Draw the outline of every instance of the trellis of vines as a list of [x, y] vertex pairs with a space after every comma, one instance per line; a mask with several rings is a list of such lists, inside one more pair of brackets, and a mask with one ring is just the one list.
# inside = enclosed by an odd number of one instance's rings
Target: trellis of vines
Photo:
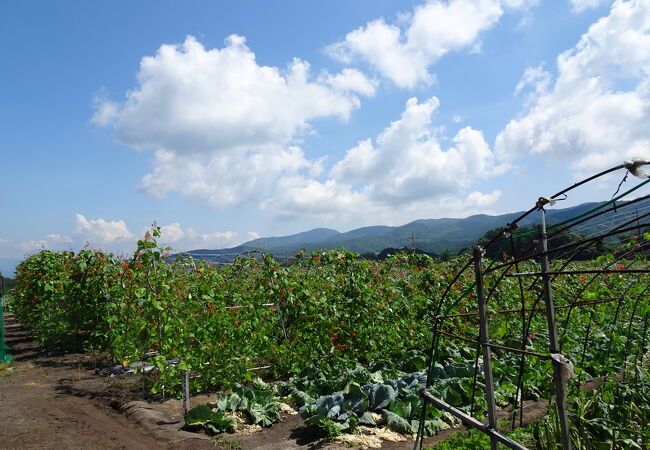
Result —
[[[550, 409], [555, 409], [560, 432], [558, 445], [565, 449], [572, 448], [570, 408], [572, 393], [588, 380], [606, 377], [620, 379], [636, 372], [628, 369], [645, 363], [648, 352], [648, 316], [650, 312], [650, 265], [647, 260], [650, 253], [650, 180], [644, 169], [650, 161], [635, 160], [626, 162], [574, 184], [549, 197], [540, 197], [531, 208], [476, 247], [464, 265], [450, 280], [433, 313], [433, 335], [426, 388], [420, 391], [424, 401], [422, 418], [431, 405], [453, 414], [466, 425], [489, 435], [492, 449], [502, 444], [517, 449], [526, 448], [503, 433], [506, 419], [509, 427], [524, 425], [526, 404], [547, 399]], [[451, 357], [448, 342], [461, 342], [475, 350], [471, 408], [459, 408], [432, 394], [430, 387], [436, 383], [436, 369]], [[574, 189], [590, 187], [595, 182], [614, 181], [612, 198], [580, 213], [553, 214], [554, 205], [575, 193]], [[503, 411], [497, 411], [499, 405], [509, 404]], [[487, 424], [479, 419], [487, 415]], [[423, 444], [419, 438], [414, 448]]]

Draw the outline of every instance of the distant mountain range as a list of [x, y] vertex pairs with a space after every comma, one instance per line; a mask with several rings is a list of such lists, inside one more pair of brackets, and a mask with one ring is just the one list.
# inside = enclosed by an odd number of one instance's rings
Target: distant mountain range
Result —
[[[446, 250], [455, 253], [462, 249], [472, 246], [487, 231], [507, 224], [520, 216], [521, 212], [493, 216], [481, 214], [463, 218], [419, 219], [401, 226], [372, 226], [355, 229], [344, 233], [328, 228], [318, 228], [288, 236], [259, 238], [231, 248], [221, 249], [201, 249], [191, 251], [192, 256], [216, 262], [228, 262], [241, 253], [259, 250], [280, 257], [291, 256], [301, 249], [312, 251], [324, 249], [346, 249], [356, 253], [377, 253], [386, 248], [416, 247], [427, 252], [441, 254]], [[547, 220], [549, 224], [556, 223], [575, 217], [592, 209], [600, 204], [594, 202], [563, 209], [555, 207], [547, 208]], [[616, 213], [612, 212], [600, 216], [597, 220], [602, 224], [622, 223], [638, 210], [640, 214], [650, 210], [650, 200], [645, 200]], [[518, 224], [524, 226], [538, 225], [540, 215], [533, 213]]]
[[[372, 226], [359, 228], [343, 233], [333, 229], [319, 228], [287, 236], [261, 238], [249, 241], [236, 247], [220, 249], [202, 249], [189, 251], [194, 257], [216, 262], [228, 262], [238, 255], [250, 251], [262, 251], [280, 258], [294, 255], [297, 250], [303, 249], [310, 251], [325, 249], [347, 249], [356, 253], [378, 253], [387, 248], [416, 247], [427, 252], [441, 254], [446, 250], [455, 253], [462, 249], [472, 246], [485, 232], [507, 224], [522, 214], [522, 212], [492, 216], [480, 214], [460, 219], [443, 218], [439, 219], [419, 219], [401, 226]], [[595, 230], [599, 232], [618, 224], [633, 220], [636, 215], [650, 214], [650, 198], [619, 210], [602, 215], [595, 220], [577, 227], [577, 232], [583, 235]], [[549, 224], [556, 223], [572, 218], [596, 207], [601, 203], [585, 203], [577, 206], [563, 209], [556, 206], [547, 208], [547, 216]], [[16, 258], [0, 258], [0, 273], [6, 277], [14, 277], [14, 271], [20, 260]], [[520, 226], [538, 225], [539, 214], [532, 214], [521, 222]], [[648, 223], [648, 217], [644, 217], [641, 222]]]

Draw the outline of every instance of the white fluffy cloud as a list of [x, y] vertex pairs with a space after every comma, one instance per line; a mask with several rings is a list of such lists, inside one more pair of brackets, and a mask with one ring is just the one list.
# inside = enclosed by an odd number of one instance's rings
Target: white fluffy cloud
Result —
[[369, 79], [365, 75], [357, 69], [345, 68], [338, 74], [333, 75], [326, 72], [319, 77], [319, 81], [324, 84], [331, 86], [335, 91], [344, 92], [348, 91], [355, 92], [368, 96], [373, 96], [375, 93], [378, 81]]
[[180, 45], [162, 45], [155, 56], [144, 57], [141, 62], [137, 87], [127, 93], [127, 100], [121, 106], [106, 100], [98, 104], [94, 120], [99, 124], [113, 126], [118, 138], [132, 148], [165, 150], [179, 153], [214, 152], [218, 153], [285, 144], [313, 118], [337, 116], [345, 120], [353, 109], [359, 107], [360, 102], [354, 92], [372, 93], [371, 84], [360, 72], [350, 70], [334, 76], [323, 74], [323, 79], [331, 83], [310, 81], [310, 65], [296, 57], [285, 71], [272, 67], [258, 65], [254, 54], [245, 44], [245, 38], [233, 34], [226, 41], [226, 46], [221, 49], [207, 49], [191, 35]]
[[213, 206], [224, 207], [237, 205], [256, 200], [259, 194], [269, 190], [274, 179], [281, 174], [302, 170], [318, 170], [318, 165], [307, 161], [299, 148], [290, 145], [316, 118], [333, 117], [347, 120], [351, 112], [360, 106], [359, 95], [374, 95], [376, 85], [356, 69], [345, 69], [337, 74], [322, 72], [312, 80], [308, 63], [296, 58], [283, 70], [273, 67], [258, 65], [254, 53], [246, 46], [244, 37], [231, 35], [222, 49], [207, 49], [193, 37], [188, 37], [182, 45], [162, 45], [155, 56], [142, 58], [136, 88], [128, 92], [125, 101], [120, 104], [107, 100], [98, 100], [93, 121], [98, 124], [113, 127], [117, 138], [130, 148], [155, 150], [154, 170], [142, 179], [142, 188], [148, 193], [162, 197], [170, 191], [179, 191], [188, 196], [207, 197]]
[[[78, 250], [88, 245], [92, 248], [101, 248], [107, 251], [128, 254], [135, 250], [136, 236], [128, 230], [126, 223], [120, 220], [108, 221], [101, 219], [89, 219], [78, 213], [75, 217], [76, 223], [74, 231], [70, 236], [59, 234], [49, 234], [42, 239], [36, 239], [14, 244], [8, 240], [0, 239], [0, 245], [7, 245], [16, 250], [23, 252], [30, 252], [39, 251], [44, 249], [57, 251], [74, 249]], [[261, 237], [258, 233], [251, 231], [246, 234], [243, 239], [235, 231], [198, 232], [192, 227], [183, 228], [180, 223], [174, 222], [160, 227], [161, 231], [160, 245], [172, 247], [174, 251], [182, 251], [203, 248], [219, 248], [236, 246], [245, 241], [251, 240]], [[139, 237], [143, 237], [150, 228], [143, 228]]]
[[129, 231], [125, 222], [121, 220], [107, 221], [102, 218], [88, 220], [83, 214], [76, 214], [75, 218], [76, 222], [75, 230], [75, 234], [82, 239], [89, 241], [92, 245], [110, 243], [118, 240], [133, 239], [135, 236]]
[[254, 151], [242, 152], [237, 155], [219, 154], [209, 156], [201, 155], [184, 155], [171, 151], [160, 150], [156, 152], [154, 171], [143, 178], [141, 185], [145, 192], [158, 197], [162, 197], [171, 192], [178, 191], [188, 198], [200, 198], [217, 208], [233, 207], [248, 202], [256, 202], [269, 191], [280, 174], [297, 172], [302, 169], [318, 172], [320, 165], [316, 162], [308, 161], [299, 148], [292, 146], [265, 151]]
[[633, 157], [650, 158], [650, 52], [650, 0], [619, 1], [612, 5], [610, 14], [592, 25], [575, 47], [559, 55], [557, 62], [557, 77], [551, 83], [550, 75], [538, 69], [528, 69], [517, 89], [521, 91], [527, 83], [535, 88], [527, 111], [519, 118], [512, 120], [496, 138], [495, 152], [501, 158], [513, 158], [530, 154], [553, 158], [557, 161], [569, 161], [580, 171], [592, 171], [614, 165]]
[[591, 8], [594, 8], [601, 5], [611, 1], [612, 0], [569, 0], [569, 2], [572, 6], [572, 10], [577, 13], [579, 13]]
[[[500, 194], [467, 193], [476, 180], [495, 173], [498, 169], [481, 132], [465, 126], [443, 147], [439, 129], [431, 124], [439, 102], [435, 97], [422, 103], [410, 98], [400, 118], [388, 126], [376, 139], [363, 141], [353, 148], [322, 177], [324, 160], [310, 160], [296, 143], [313, 118], [336, 117], [345, 120], [360, 103], [359, 95], [373, 96], [378, 82], [349, 67], [336, 74], [323, 72], [312, 78], [307, 63], [295, 58], [285, 70], [259, 65], [242, 36], [229, 36], [223, 49], [208, 49], [189, 36], [182, 45], [162, 45], [156, 55], [142, 59], [136, 88], [128, 92], [123, 103], [97, 99], [94, 122], [114, 129], [116, 137], [130, 148], [155, 151], [153, 170], [142, 178], [142, 190], [159, 198], [176, 191], [188, 198], [200, 199], [217, 208], [232, 208], [247, 204], [260, 205], [280, 215], [324, 216], [352, 211], [373, 220], [398, 218], [404, 210], [416, 215], [439, 215], [467, 206], [466, 214], [489, 205]], [[448, 3], [433, 1], [417, 8], [409, 21], [406, 40], [426, 56], [422, 77], [430, 61], [450, 50], [476, 43], [478, 33], [498, 19], [504, 7], [522, 7], [532, 1], [454, 0]], [[218, 247], [234, 245], [244, 239], [231, 232], [203, 234], [174, 222], [163, 229], [163, 241], [177, 248]], [[81, 218], [77, 229], [106, 229], [102, 239], [107, 243], [109, 226], [117, 239], [130, 235], [128, 229]], [[437, 31], [429, 31], [431, 21], [439, 21]], [[403, 64], [412, 64], [410, 53]], [[451, 22], [465, 24], [457, 29]]]
[[484, 139], [482, 133], [469, 127], [462, 128], [452, 140], [455, 145], [443, 150], [431, 128], [432, 116], [439, 106], [438, 98], [434, 97], [420, 104], [416, 98], [409, 99], [400, 119], [392, 123], [376, 138], [376, 146], [367, 140], [347, 152], [346, 156], [331, 169], [332, 178], [338, 182], [354, 183], [365, 182], [367, 194], [371, 200], [393, 203], [457, 192], [466, 188], [477, 179], [485, 176], [493, 167], [492, 156], [488, 145]]
[[541, 66], [527, 68], [518, 84], [516, 86], [514, 94], [519, 95], [522, 91], [528, 87], [531, 87], [534, 95], [538, 96], [545, 93], [547, 91], [551, 81], [551, 74]]
[[48, 234], [44, 239], [30, 240], [18, 244], [19, 249], [25, 252], [39, 251], [44, 249], [51, 250], [61, 250], [70, 248], [74, 240], [68, 236], [57, 234]]
[[246, 241], [254, 240], [257, 239], [261, 238], [261, 235], [259, 233], [250, 231], [248, 232], [247, 233], [247, 237]]
[[[274, 197], [265, 203], [266, 208], [290, 216], [334, 217], [353, 210], [357, 219], [384, 220], [393, 223], [406, 220], [409, 212], [421, 216], [439, 215], [446, 213], [457, 213], [455, 204], [466, 212], [472, 208], [483, 208], [497, 200], [500, 192], [485, 194], [474, 192], [465, 197], [458, 197], [478, 180], [499, 173], [500, 167], [496, 165], [492, 153], [481, 132], [468, 127], [463, 128], [453, 137], [451, 146], [443, 148], [432, 124], [432, 118], [439, 105], [438, 99], [434, 97], [422, 103], [413, 98], [409, 99], [400, 118], [389, 125], [374, 141], [367, 139], [347, 151], [346, 155], [331, 168], [328, 179], [322, 182], [302, 176], [285, 177], [279, 181]], [[445, 209], [435, 211], [433, 205]]]
[[331, 221], [348, 226], [358, 226], [382, 224], [391, 225], [399, 225], [424, 217], [464, 217], [475, 214], [492, 212], [490, 208], [499, 200], [502, 191], [496, 190], [487, 194], [475, 191], [463, 196], [462, 193], [432, 195], [427, 198], [406, 201], [399, 204], [389, 204], [373, 201], [363, 189], [355, 190], [352, 186], [331, 180], [320, 182], [302, 177], [293, 177], [280, 180], [277, 195], [265, 203], [266, 209], [272, 210], [278, 217], [293, 218], [297, 217]]
[[[161, 236], [160, 241], [165, 245], [169, 245], [175, 251], [181, 251], [206, 248], [217, 248], [232, 247], [242, 243], [237, 232], [230, 231], [201, 233], [190, 227], [184, 229], [178, 221], [167, 225], [161, 226]], [[259, 234], [252, 232], [248, 232], [246, 236], [246, 241], [258, 238]]]
[[348, 63], [361, 59], [372, 66], [380, 73], [401, 87], [413, 88], [418, 83], [432, 82], [433, 76], [429, 71], [429, 67], [445, 54], [451, 51], [466, 49], [475, 50], [480, 48], [479, 38], [481, 33], [496, 24], [506, 8], [519, 9], [529, 7], [538, 0], [453, 0], [447, 1], [432, 0], [415, 8], [412, 14], [402, 27], [387, 23], [382, 19], [377, 19], [347, 34], [343, 41], [328, 46], [327, 51], [335, 59]]

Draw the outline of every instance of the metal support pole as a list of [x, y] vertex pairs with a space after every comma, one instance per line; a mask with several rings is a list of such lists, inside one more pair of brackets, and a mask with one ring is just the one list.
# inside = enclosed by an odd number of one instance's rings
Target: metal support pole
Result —
[[522, 445], [484, 424], [467, 414], [439, 399], [435, 397], [424, 388], [420, 388], [419, 394], [424, 398], [425, 402], [433, 405], [438, 408], [448, 412], [462, 421], [466, 426], [471, 427], [484, 433], [510, 448], [517, 450], [529, 450]]
[[[482, 247], [478, 246], [474, 248], [474, 264], [476, 284], [480, 325], [480, 341], [482, 349], [484, 367], [485, 387], [485, 391], [487, 403], [488, 423], [488, 429], [495, 431], [497, 427], [494, 389], [492, 373], [490, 348], [489, 344], [489, 337], [487, 319], [486, 302], [484, 296], [484, 291], [482, 267], [482, 260], [484, 252]], [[494, 450], [498, 449], [498, 439], [490, 433], [491, 447]]]
[[190, 400], [189, 377], [189, 371], [187, 370], [183, 370], [183, 393], [184, 391], [183, 406], [184, 412], [187, 413], [190, 409]]
[[[547, 323], [549, 336], [550, 354], [556, 354], [560, 352], [557, 334], [556, 324], [554, 314], [554, 303], [552, 289], [549, 272], [549, 262], [547, 253], [548, 249], [548, 244], [546, 232], [546, 221], [544, 208], [540, 208], [541, 216], [541, 223], [539, 227], [539, 249], [542, 253], [541, 262], [541, 268]], [[567, 409], [566, 397], [567, 391], [566, 382], [562, 375], [562, 364], [554, 359], [552, 359], [553, 375], [554, 385], [555, 383], [557, 410], [562, 436], [562, 445], [564, 450], [571, 450], [571, 445]]]

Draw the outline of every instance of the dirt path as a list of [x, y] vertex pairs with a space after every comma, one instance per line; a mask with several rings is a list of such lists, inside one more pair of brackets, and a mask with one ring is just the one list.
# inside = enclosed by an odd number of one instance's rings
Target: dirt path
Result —
[[197, 439], [175, 446], [171, 437], [162, 439], [144, 427], [135, 423], [110, 407], [111, 399], [100, 394], [106, 387], [105, 381], [84, 365], [86, 356], [73, 354], [58, 356], [49, 356], [40, 352], [37, 344], [30, 340], [26, 331], [20, 327], [11, 314], [5, 314], [5, 338], [14, 357], [13, 372], [3, 371], [0, 377], [0, 448], [15, 449], [90, 449], [94, 448], [117, 449], [139, 449], [164, 448], [172, 445], [176, 448], [215, 448], [211, 443]]
[[[272, 450], [326, 448], [332, 450], [342, 447], [325, 444], [306, 430], [300, 416], [289, 416], [269, 429], [249, 435], [222, 435], [216, 441], [202, 434], [189, 433], [179, 429], [183, 426], [181, 401], [175, 400], [153, 403], [138, 400], [132, 388], [137, 377], [131, 375], [122, 379], [99, 376], [94, 368], [92, 357], [82, 354], [49, 355], [43, 352], [11, 314], [4, 314], [6, 342], [14, 359], [11, 370], [0, 371], [0, 449], [145, 449], [160, 448], [197, 450], [218, 448]], [[194, 405], [216, 399], [207, 396], [192, 398]]]

